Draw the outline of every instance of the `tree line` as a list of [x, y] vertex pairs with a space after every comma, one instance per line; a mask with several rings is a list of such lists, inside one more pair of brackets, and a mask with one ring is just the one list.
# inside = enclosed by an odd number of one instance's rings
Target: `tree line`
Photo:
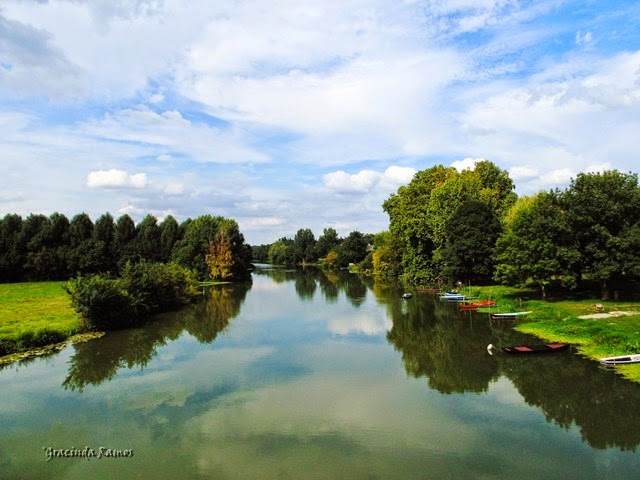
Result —
[[75, 276], [102, 273], [108, 273], [114, 276], [120, 275], [128, 263], [151, 262], [174, 262], [195, 272], [198, 279], [237, 279], [246, 276], [251, 262], [251, 249], [245, 242], [236, 221], [219, 216], [205, 215], [178, 223], [174, 216], [168, 216], [159, 223], [155, 217], [149, 214], [136, 225], [130, 215], [124, 214], [116, 220], [108, 213], [101, 215], [94, 223], [86, 213], [77, 214], [69, 220], [64, 214], [54, 212], [51, 216], [31, 214], [24, 218], [16, 214], [7, 214], [0, 221], [0, 282], [40, 281], [47, 280], [65, 280]]
[[376, 235], [372, 257], [374, 273], [384, 277], [398, 277], [411, 284], [442, 285], [457, 281], [480, 284], [495, 281], [510, 284], [522, 284], [531, 280], [539, 285], [544, 296], [546, 286], [555, 280], [573, 289], [587, 280], [600, 283], [603, 298], [608, 298], [611, 285], [640, 279], [640, 191], [637, 174], [612, 171], [578, 174], [564, 190], [557, 189], [519, 198], [514, 191], [514, 185], [508, 174], [490, 162], [484, 161], [462, 172], [440, 165], [418, 172], [408, 185], [401, 187], [384, 202], [383, 207], [390, 219], [389, 231]]
[[372, 267], [371, 259], [374, 238], [374, 234], [364, 234], [358, 231], [353, 231], [344, 238], [340, 237], [334, 228], [329, 227], [323, 229], [323, 234], [316, 239], [310, 228], [300, 228], [293, 238], [283, 237], [271, 244], [265, 244], [252, 247], [253, 259], [257, 262], [294, 266], [320, 263], [327, 268], [345, 268], [352, 264], [357, 264], [362, 271]]

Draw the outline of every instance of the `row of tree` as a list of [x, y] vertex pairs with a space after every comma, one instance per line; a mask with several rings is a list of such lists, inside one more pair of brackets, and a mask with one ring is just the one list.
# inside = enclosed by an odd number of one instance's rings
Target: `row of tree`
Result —
[[76, 214], [70, 221], [64, 214], [55, 213], [50, 216], [31, 214], [24, 219], [16, 214], [8, 214], [0, 220], [0, 282], [63, 280], [78, 275], [101, 273], [120, 274], [127, 263], [136, 263], [142, 260], [150, 262], [164, 262], [173, 261], [196, 272], [199, 279], [225, 279], [238, 278], [247, 274], [251, 261], [251, 249], [245, 242], [236, 222], [230, 219], [205, 215], [179, 223], [170, 215], [159, 223], [154, 216], [148, 215], [136, 225], [130, 215], [124, 214], [116, 220], [107, 212], [94, 221], [85, 213]]
[[383, 207], [390, 217], [389, 231], [376, 235], [374, 240], [373, 271], [379, 276], [399, 277], [410, 283], [435, 285], [459, 281], [479, 284], [494, 281], [513, 284], [535, 281], [541, 288], [544, 297], [546, 285], [553, 281], [560, 281], [566, 286], [575, 287], [586, 279], [600, 282], [603, 297], [608, 298], [610, 284], [640, 279], [640, 191], [637, 174], [608, 171], [600, 173], [580, 173], [565, 190], [558, 189], [518, 199], [513, 191], [514, 185], [507, 173], [488, 161], [476, 163], [475, 168], [462, 171], [440, 166], [418, 172], [407, 186], [401, 187], [384, 202]]
[[324, 228], [323, 233], [316, 239], [311, 229], [305, 228], [298, 230], [293, 239], [284, 237], [271, 244], [260, 245], [252, 247], [254, 261], [258, 262], [293, 266], [321, 262], [329, 268], [344, 268], [352, 264], [363, 264], [365, 269], [370, 263], [372, 247], [374, 235], [354, 231], [344, 238], [340, 237], [334, 228]]

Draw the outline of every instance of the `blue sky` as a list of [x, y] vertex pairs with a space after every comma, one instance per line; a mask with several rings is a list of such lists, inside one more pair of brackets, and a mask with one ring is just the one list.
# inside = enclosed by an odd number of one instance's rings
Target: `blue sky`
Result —
[[335, 227], [342, 236], [354, 230], [373, 233], [387, 229], [388, 219], [380, 204], [418, 171], [439, 164], [473, 168], [474, 160], [487, 159], [510, 172], [520, 195], [566, 185], [578, 172], [614, 169], [637, 172], [640, 161], [637, 140], [640, 129], [640, 3], [636, 1], [394, 0], [207, 1], [147, 0], [4, 0], [0, 5], [0, 215], [61, 212], [71, 216], [84, 210], [94, 218], [107, 211], [117, 217], [126, 212], [137, 221], [149, 212], [161, 219], [172, 213], [179, 221], [208, 213], [236, 219], [249, 244], [269, 243], [307, 227], [320, 236], [324, 227]]

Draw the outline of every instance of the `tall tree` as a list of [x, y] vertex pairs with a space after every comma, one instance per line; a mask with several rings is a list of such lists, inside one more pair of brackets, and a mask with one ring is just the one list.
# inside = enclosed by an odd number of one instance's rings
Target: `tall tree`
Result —
[[640, 269], [640, 263], [637, 233], [640, 223], [640, 191], [637, 174], [625, 174], [614, 170], [600, 173], [581, 173], [574, 179], [562, 196], [563, 206], [568, 212], [568, 221], [580, 252], [580, 259], [575, 265], [577, 273], [600, 282], [603, 299], [609, 299], [611, 283], [629, 278]]
[[21, 280], [23, 275], [23, 266], [25, 262], [24, 252], [20, 247], [20, 233], [22, 229], [23, 220], [18, 214], [8, 214], [0, 220], [0, 282], [15, 282]]
[[149, 213], [136, 227], [135, 249], [140, 258], [150, 261], [159, 261], [161, 254], [161, 230], [157, 223], [157, 219]]
[[542, 192], [533, 197], [521, 199], [512, 207], [513, 211], [508, 214], [503, 233], [496, 243], [495, 256], [496, 266], [494, 278], [504, 283], [523, 283], [530, 279], [541, 288], [542, 297], [546, 299], [546, 287], [554, 278], [561, 279], [566, 283], [573, 283], [574, 278], [571, 271], [571, 265], [576, 261], [578, 254], [568, 220], [568, 213], [561, 207], [557, 192]]
[[173, 216], [169, 215], [160, 223], [160, 234], [161, 256], [161, 260], [166, 262], [171, 258], [171, 254], [174, 246], [180, 237], [180, 229], [176, 220]]
[[296, 262], [304, 265], [315, 260], [316, 240], [314, 234], [310, 229], [306, 228], [307, 229], [299, 229], [294, 237], [294, 251]]
[[134, 244], [136, 236], [136, 229], [133, 219], [127, 214], [123, 214], [116, 222], [114, 237], [114, 252], [116, 260], [118, 264], [118, 269], [121, 270], [128, 261], [135, 261], [137, 258]]
[[444, 252], [446, 240], [446, 228], [457, 210], [463, 203], [474, 200], [482, 202], [492, 209], [498, 217], [514, 202], [513, 183], [506, 173], [490, 162], [484, 161], [478, 163], [473, 170], [469, 169], [459, 172], [453, 168], [440, 165], [416, 173], [413, 179], [408, 185], [401, 187], [383, 203], [383, 209], [388, 213], [390, 220], [389, 231], [402, 242], [402, 261], [403, 279], [413, 283], [440, 283], [446, 260]]
[[99, 217], [95, 223], [92, 237], [96, 244], [96, 247], [100, 249], [99, 267], [99, 271], [106, 272], [115, 270], [117, 265], [115, 255], [115, 225], [113, 217], [107, 212]]
[[496, 241], [501, 231], [501, 223], [494, 209], [485, 203], [477, 200], [472, 200], [464, 203], [459, 206], [445, 228], [445, 244], [443, 252], [446, 266], [445, 270], [449, 280], [458, 280], [464, 283], [470, 282], [475, 284], [485, 283], [491, 279], [493, 272], [493, 253]]
[[341, 242], [337, 232], [334, 228], [329, 227], [323, 229], [323, 234], [319, 236], [319, 237], [316, 243], [316, 258], [325, 258], [330, 251]]

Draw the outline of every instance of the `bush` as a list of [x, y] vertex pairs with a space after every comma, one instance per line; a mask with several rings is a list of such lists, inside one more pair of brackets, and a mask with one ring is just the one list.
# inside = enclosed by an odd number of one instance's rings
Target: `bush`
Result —
[[121, 278], [107, 278], [99, 274], [87, 277], [80, 277], [68, 283], [67, 289], [71, 295], [73, 306], [84, 318], [90, 329], [108, 330], [132, 327], [139, 323], [141, 319], [152, 314], [172, 310], [189, 303], [197, 292], [197, 285], [193, 273], [173, 263], [166, 264], [141, 262], [137, 264], [127, 264], [123, 270]]

